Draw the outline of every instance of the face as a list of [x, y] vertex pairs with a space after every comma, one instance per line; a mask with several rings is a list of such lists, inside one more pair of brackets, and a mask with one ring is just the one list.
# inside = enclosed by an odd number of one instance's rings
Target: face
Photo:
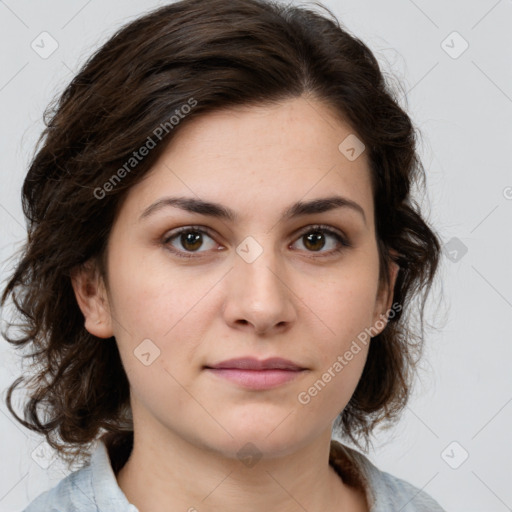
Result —
[[[135, 427], [158, 436], [172, 436], [231, 457], [249, 441], [263, 453], [279, 456], [324, 434], [352, 396], [365, 363], [369, 344], [354, 343], [364, 330], [374, 326], [373, 335], [384, 327], [381, 317], [390, 306], [389, 288], [379, 287], [379, 261], [376, 240], [370, 172], [365, 152], [355, 159], [348, 159], [337, 146], [354, 131], [334, 117], [323, 104], [298, 97], [269, 108], [253, 107], [207, 114], [182, 127], [147, 177], [129, 191], [112, 229], [108, 245], [106, 294], [91, 297], [89, 307], [78, 297], [86, 318], [86, 328], [98, 336], [115, 336], [131, 388], [131, 401]], [[288, 360], [274, 362], [274, 368], [250, 369], [247, 362], [221, 363], [246, 357], [264, 365], [270, 357]]]

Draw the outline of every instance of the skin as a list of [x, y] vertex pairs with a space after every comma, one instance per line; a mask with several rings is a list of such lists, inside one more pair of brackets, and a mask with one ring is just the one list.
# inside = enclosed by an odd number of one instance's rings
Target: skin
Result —
[[[350, 162], [337, 147], [354, 130], [318, 101], [301, 96], [270, 107], [245, 107], [206, 114], [183, 126], [149, 174], [140, 183], [130, 189], [113, 226], [107, 252], [107, 283], [92, 270], [82, 269], [72, 281], [88, 332], [101, 337], [115, 336], [131, 388], [131, 403], [134, 422], [134, 452], [116, 477], [121, 488], [141, 512], [177, 510], [272, 511], [368, 510], [363, 494], [347, 486], [327, 463], [333, 422], [352, 396], [364, 367], [368, 346], [364, 347], [306, 406], [296, 398], [318, 380], [365, 328], [373, 326], [390, 307], [397, 268], [393, 264], [389, 286], [380, 286], [371, 182], [366, 152]], [[212, 374], [203, 366], [242, 356], [287, 358], [307, 369], [294, 379], [271, 390], [249, 390]], [[142, 212], [165, 196], [184, 196], [217, 202], [235, 211], [238, 217], [233, 222], [164, 205], [141, 219]], [[349, 206], [283, 220], [281, 213], [293, 203], [327, 197], [335, 193], [360, 205], [365, 216]], [[309, 242], [302, 231], [320, 223], [342, 233], [352, 244], [335, 254], [339, 242], [327, 232], [320, 242]], [[168, 240], [175, 228], [198, 225], [211, 229], [198, 245], [183, 243], [179, 236]], [[251, 264], [244, 260], [235, 250], [248, 235], [257, 241], [263, 252]], [[161, 353], [149, 366], [144, 365], [133, 353], [144, 339], [150, 339]], [[236, 453], [249, 442], [262, 458], [252, 466], [242, 463]], [[179, 258], [170, 248], [190, 254], [192, 258]]]

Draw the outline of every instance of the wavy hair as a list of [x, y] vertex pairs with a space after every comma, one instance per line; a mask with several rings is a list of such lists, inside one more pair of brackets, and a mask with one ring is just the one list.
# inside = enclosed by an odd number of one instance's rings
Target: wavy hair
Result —
[[[115, 340], [100, 339], [87, 332], [70, 282], [73, 270], [92, 261], [101, 262], [113, 222], [127, 191], [145, 176], [174, 135], [191, 120], [211, 111], [242, 105], [268, 105], [301, 96], [320, 101], [349, 125], [366, 146], [372, 179], [376, 231], [382, 279], [388, 283], [387, 264], [393, 259], [400, 267], [392, 299], [401, 306], [381, 334], [372, 339], [364, 371], [352, 398], [337, 420], [341, 432], [357, 444], [367, 443], [375, 426], [383, 420], [391, 422], [405, 406], [424, 337], [424, 306], [438, 266], [440, 243], [410, 193], [412, 185], [424, 185], [425, 173], [416, 149], [417, 132], [406, 112], [399, 105], [398, 93], [387, 83], [374, 55], [362, 41], [348, 32], [331, 12], [261, 0], [183, 0], [157, 9], [125, 25], [89, 58], [61, 95], [44, 110], [45, 128], [37, 144], [22, 189], [23, 210], [27, 220], [27, 241], [2, 294], [2, 305], [11, 298], [16, 315], [4, 337], [32, 361], [31, 370], [11, 383], [6, 396], [7, 408], [22, 425], [45, 436], [48, 443], [67, 461], [90, 457], [89, 447], [102, 433], [118, 445], [126, 442], [132, 434], [128, 383]], [[13, 391], [22, 383], [27, 390], [22, 419], [12, 406]], [[148, 145], [150, 138], [154, 146], [145, 157], [126, 167], [136, 150]], [[420, 324], [411, 320], [420, 316]]]

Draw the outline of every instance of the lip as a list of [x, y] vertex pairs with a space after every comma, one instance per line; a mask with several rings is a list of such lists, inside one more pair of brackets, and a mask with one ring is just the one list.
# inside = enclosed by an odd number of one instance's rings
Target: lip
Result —
[[210, 369], [229, 369], [252, 370], [294, 370], [292, 371], [305, 369], [292, 361], [278, 357], [274, 357], [263, 360], [259, 360], [253, 357], [244, 357], [242, 358], [237, 358], [224, 361], [212, 365], [205, 366]]
[[246, 357], [228, 360], [209, 366], [205, 366], [205, 370], [223, 379], [230, 381], [248, 389], [259, 390], [271, 389], [277, 387], [293, 380], [305, 373], [307, 369], [300, 366], [292, 361], [277, 357], [261, 360], [251, 357]]

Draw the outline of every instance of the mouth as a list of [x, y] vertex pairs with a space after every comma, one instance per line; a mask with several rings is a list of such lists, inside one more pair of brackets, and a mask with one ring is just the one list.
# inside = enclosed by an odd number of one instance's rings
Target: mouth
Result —
[[224, 380], [227, 380], [247, 389], [260, 390], [271, 389], [282, 385], [293, 380], [307, 372], [309, 370], [289, 360], [278, 358], [271, 358], [264, 360], [260, 360], [250, 357], [234, 359], [225, 361], [209, 366], [203, 368], [213, 375]]

